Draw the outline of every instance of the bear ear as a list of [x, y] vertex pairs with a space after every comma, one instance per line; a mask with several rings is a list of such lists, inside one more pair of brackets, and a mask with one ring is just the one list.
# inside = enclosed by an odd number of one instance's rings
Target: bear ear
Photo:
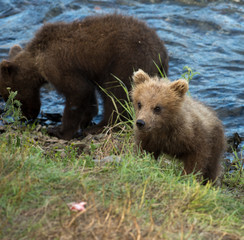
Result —
[[10, 49], [9, 54], [9, 58], [11, 59], [17, 55], [18, 53], [22, 51], [22, 49], [19, 45], [15, 45]]
[[170, 89], [174, 91], [181, 97], [183, 97], [186, 92], [187, 92], [189, 87], [188, 88], [188, 84], [186, 80], [180, 79], [176, 81], [175, 81], [170, 84]]
[[7, 60], [3, 60], [1, 64], [0, 63], [0, 67], [1, 75], [7, 79], [13, 74], [16, 73], [17, 70], [17, 66], [12, 62]]
[[135, 85], [142, 83], [146, 81], [149, 81], [150, 80], [150, 76], [142, 70], [140, 68], [138, 71], [134, 72], [133, 76], [132, 76], [134, 84], [137, 84]]

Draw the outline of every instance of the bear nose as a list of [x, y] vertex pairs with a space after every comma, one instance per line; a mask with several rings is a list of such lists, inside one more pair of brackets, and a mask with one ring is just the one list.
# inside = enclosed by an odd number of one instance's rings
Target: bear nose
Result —
[[145, 122], [142, 120], [140, 119], [136, 121], [136, 124], [138, 128], [143, 128], [145, 126]]

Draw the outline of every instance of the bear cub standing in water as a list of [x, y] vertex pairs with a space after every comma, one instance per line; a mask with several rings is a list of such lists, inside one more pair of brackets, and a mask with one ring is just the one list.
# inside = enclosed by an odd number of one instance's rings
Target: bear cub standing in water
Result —
[[[115, 14], [109, 15], [88, 17], [81, 21], [77, 21], [70, 23], [50, 23], [45, 25], [38, 31], [33, 39], [28, 43], [24, 49], [17, 47], [13, 47], [10, 51], [10, 55], [8, 60], [3, 60], [0, 66], [0, 91], [5, 101], [7, 100], [9, 94], [6, 88], [10, 87], [12, 91], [17, 91], [18, 93], [16, 97], [22, 104], [21, 108], [23, 113], [27, 118], [32, 119], [36, 118], [40, 110], [40, 89], [43, 84], [48, 82], [52, 84], [66, 99], [61, 128], [55, 130], [51, 133], [60, 138], [71, 139], [80, 128], [85, 129], [86, 134], [99, 132], [104, 126], [108, 124], [115, 109], [111, 98], [102, 91], [100, 91], [103, 99], [104, 107], [104, 115], [102, 121], [97, 125], [86, 129], [92, 119], [97, 113], [97, 101], [95, 93], [95, 89], [100, 87], [107, 90], [111, 95], [122, 101], [126, 98], [126, 93], [116, 80], [114, 76], [118, 77], [130, 90], [131, 86], [130, 78], [133, 73], [133, 69], [143, 68], [150, 74], [155, 74], [158, 72], [154, 62], [160, 66], [159, 54], [161, 57], [164, 71], [167, 75], [168, 69], [168, 56], [164, 43], [157, 35], [155, 31], [149, 28], [146, 24], [131, 17]], [[121, 114], [123, 110], [123, 107], [118, 104], [117, 109]], [[116, 117], [113, 116], [114, 121]]]
[[187, 174], [200, 171], [204, 180], [204, 184], [208, 180], [215, 181], [220, 173], [220, 160], [225, 147], [225, 140], [223, 127], [221, 122], [217, 117], [214, 111], [197, 101], [186, 95], [188, 88], [188, 83], [184, 80], [180, 80], [172, 82], [156, 77], [151, 77], [142, 70], [138, 70], [133, 76], [134, 87], [131, 94], [136, 114], [135, 133], [136, 144], [145, 150], [154, 154], [156, 160], [161, 153], [169, 154], [176, 157], [183, 161], [184, 165], [184, 172]]

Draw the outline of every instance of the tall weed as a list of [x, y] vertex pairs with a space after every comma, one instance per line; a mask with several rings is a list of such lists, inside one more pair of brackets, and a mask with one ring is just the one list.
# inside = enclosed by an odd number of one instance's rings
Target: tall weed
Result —
[[14, 124], [16, 126], [21, 124], [19, 123], [23, 120], [27, 120], [23, 115], [21, 109], [21, 105], [20, 101], [15, 99], [16, 95], [17, 95], [17, 91], [11, 91], [11, 88], [7, 88], [9, 95], [8, 99], [5, 104], [4, 111], [5, 111], [2, 117], [2, 119], [5, 123], [9, 124], [10, 123]]

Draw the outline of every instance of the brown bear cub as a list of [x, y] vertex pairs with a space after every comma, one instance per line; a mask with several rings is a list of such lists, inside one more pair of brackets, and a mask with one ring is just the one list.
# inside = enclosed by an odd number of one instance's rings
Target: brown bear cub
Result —
[[183, 161], [184, 165], [184, 172], [187, 174], [200, 171], [203, 176], [204, 184], [208, 180], [215, 181], [219, 175], [221, 164], [220, 165], [221, 156], [224, 150], [225, 144], [224, 130], [221, 122], [212, 110], [199, 102], [186, 95], [188, 88], [188, 83], [184, 80], [180, 80], [172, 82], [156, 77], [151, 77], [142, 70], [138, 70], [133, 76], [134, 87], [131, 93], [136, 114], [135, 127], [135, 134], [136, 144], [145, 150], [154, 154], [156, 160], [161, 153], [169, 154], [176, 157]]
[[[10, 51], [9, 60], [3, 60], [0, 66], [0, 91], [5, 101], [8, 97], [7, 86], [18, 93], [16, 98], [22, 103], [22, 112], [28, 118], [36, 118], [40, 110], [40, 88], [44, 83], [49, 82], [66, 98], [66, 103], [63, 115], [61, 128], [56, 129], [53, 134], [60, 138], [71, 139], [80, 128], [85, 130], [97, 112], [97, 101], [95, 93], [95, 89], [103, 88], [118, 99], [122, 101], [126, 98], [126, 94], [114, 76], [118, 77], [130, 90], [131, 86], [130, 78], [133, 73], [134, 69], [142, 68], [150, 74], [157, 74], [158, 70], [155, 66], [155, 62], [159, 67], [161, 57], [162, 63], [162, 69], [167, 75], [168, 69], [168, 56], [164, 43], [157, 35], [155, 31], [151, 29], [144, 23], [131, 17], [128, 17], [116, 14], [111, 15], [97, 16], [85, 18], [84, 20], [70, 23], [50, 23], [45, 25], [38, 31], [33, 39], [28, 43], [24, 49], [15, 46]], [[86, 129], [86, 132], [94, 133], [100, 131], [103, 127], [109, 123], [111, 116], [115, 109], [111, 98], [101, 90], [104, 106], [104, 115], [102, 121], [96, 126]], [[117, 107], [120, 113], [124, 110], [119, 104]]]

